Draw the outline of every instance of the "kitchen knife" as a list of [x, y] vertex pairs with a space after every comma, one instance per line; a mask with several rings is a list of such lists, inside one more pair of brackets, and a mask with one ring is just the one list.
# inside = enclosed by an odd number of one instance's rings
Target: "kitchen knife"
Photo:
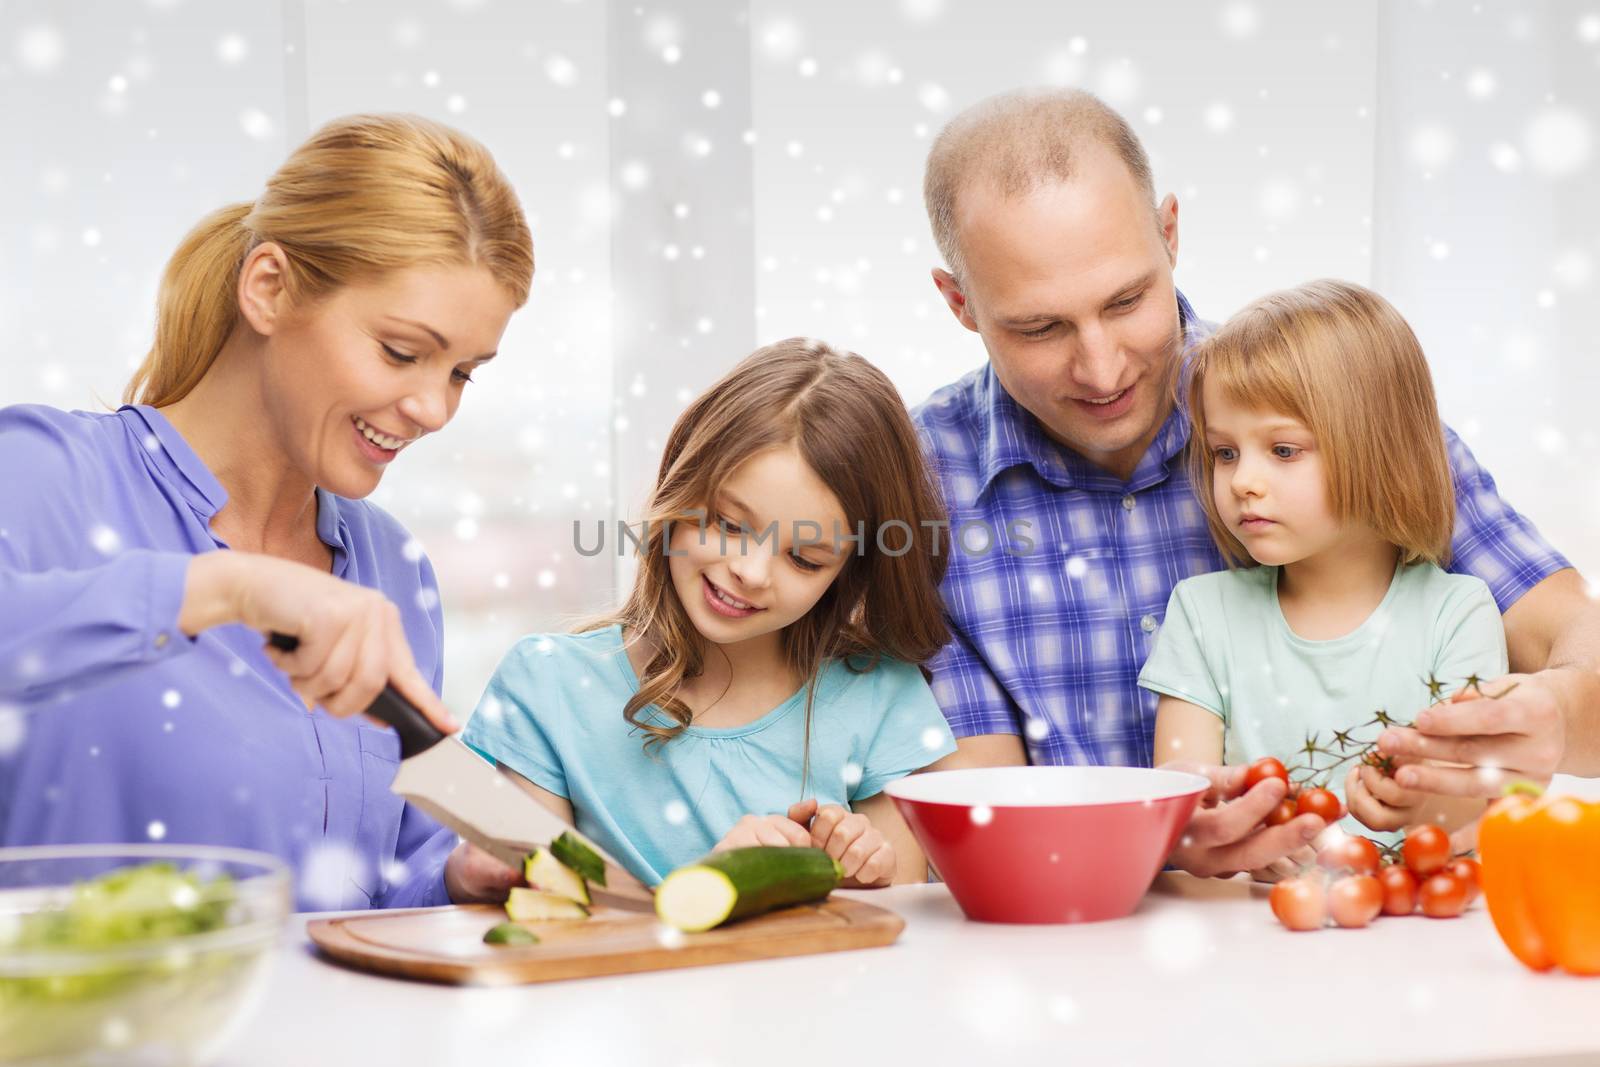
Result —
[[[598, 846], [519, 786], [508, 773], [480, 756], [456, 736], [443, 733], [391, 685], [385, 685], [365, 713], [393, 727], [399, 735], [401, 762], [390, 789], [474, 844], [520, 872], [527, 854], [567, 832], [592, 850], [605, 863], [606, 885], [592, 887], [595, 891], [628, 900], [648, 901], [653, 892]], [[287, 653], [298, 647], [297, 637], [273, 632], [268, 644]]]

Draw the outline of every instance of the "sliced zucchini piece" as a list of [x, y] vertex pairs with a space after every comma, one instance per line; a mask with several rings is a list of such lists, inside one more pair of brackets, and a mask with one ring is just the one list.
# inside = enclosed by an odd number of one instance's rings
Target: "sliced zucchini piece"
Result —
[[515, 922], [581, 920], [588, 918], [589, 912], [583, 905], [566, 897], [526, 887], [511, 888], [505, 907], [507, 916]]
[[570, 832], [563, 832], [550, 846], [551, 854], [587, 881], [603, 887], [607, 886], [604, 861], [581, 838]]
[[497, 945], [526, 945], [539, 943], [539, 938], [533, 932], [514, 922], [503, 922], [491, 928], [483, 937], [483, 943]]
[[570, 899], [587, 906], [591, 900], [584, 878], [570, 867], [562, 863], [549, 849], [539, 848], [526, 859], [525, 866], [525, 878], [530, 887]]

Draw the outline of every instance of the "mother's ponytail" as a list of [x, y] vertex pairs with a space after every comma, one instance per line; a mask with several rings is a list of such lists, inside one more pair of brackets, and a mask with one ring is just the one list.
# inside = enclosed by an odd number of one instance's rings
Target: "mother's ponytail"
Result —
[[236, 288], [241, 264], [255, 238], [244, 222], [255, 205], [241, 202], [219, 209], [205, 218], [188, 233], [167, 264], [159, 287], [155, 342], [125, 389], [124, 401], [161, 407], [180, 400], [196, 385], [210, 367], [230, 333], [237, 316]]

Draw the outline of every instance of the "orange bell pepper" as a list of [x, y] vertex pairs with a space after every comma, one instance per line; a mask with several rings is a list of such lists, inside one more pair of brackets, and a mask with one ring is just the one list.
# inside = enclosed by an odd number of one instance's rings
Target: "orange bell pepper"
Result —
[[1538, 972], [1557, 967], [1577, 975], [1600, 975], [1600, 802], [1587, 802], [1570, 797], [1545, 798], [1529, 787], [1515, 791], [1492, 806], [1480, 825], [1478, 842], [1483, 894], [1498, 934], [1518, 960]]

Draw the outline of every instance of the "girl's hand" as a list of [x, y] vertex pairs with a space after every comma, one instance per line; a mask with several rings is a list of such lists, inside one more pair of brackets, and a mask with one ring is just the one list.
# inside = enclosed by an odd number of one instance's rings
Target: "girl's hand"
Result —
[[250, 553], [219, 551], [198, 555], [190, 565], [179, 627], [191, 636], [213, 625], [238, 622], [264, 633], [278, 631], [299, 639], [295, 652], [267, 648], [268, 657], [289, 676], [292, 688], [309, 707], [319, 705], [336, 717], [362, 713], [389, 683], [441, 730], [452, 734], [460, 728], [417, 669], [400, 619], [399, 609], [381, 593], [292, 561]]
[[811, 845], [811, 835], [802, 820], [808, 821], [815, 810], [815, 800], [810, 800], [792, 807], [788, 816], [774, 815], [744, 815], [713, 849], [713, 853], [738, 848], [761, 846], [788, 847], [806, 847]]
[[852, 813], [838, 804], [820, 807], [811, 822], [810, 844], [825, 851], [839, 862], [845, 873], [845, 886], [859, 888], [878, 887], [890, 884], [896, 869], [896, 856], [892, 846], [864, 814]]
[[1249, 873], [1255, 881], [1274, 883], [1289, 878], [1298, 876], [1305, 868], [1315, 864], [1316, 860], [1316, 849], [1310, 845], [1305, 845], [1285, 856], [1281, 857], [1264, 867], [1253, 870]]
[[1401, 830], [1419, 821], [1419, 814], [1429, 795], [1404, 788], [1372, 766], [1360, 765], [1351, 769], [1346, 781], [1346, 801], [1350, 814], [1367, 827], [1376, 831]]
[[484, 903], [500, 903], [507, 899], [510, 888], [526, 884], [522, 873], [504, 864], [488, 853], [466, 841], [462, 841], [449, 855], [445, 869], [445, 885], [451, 901], [457, 904]]

